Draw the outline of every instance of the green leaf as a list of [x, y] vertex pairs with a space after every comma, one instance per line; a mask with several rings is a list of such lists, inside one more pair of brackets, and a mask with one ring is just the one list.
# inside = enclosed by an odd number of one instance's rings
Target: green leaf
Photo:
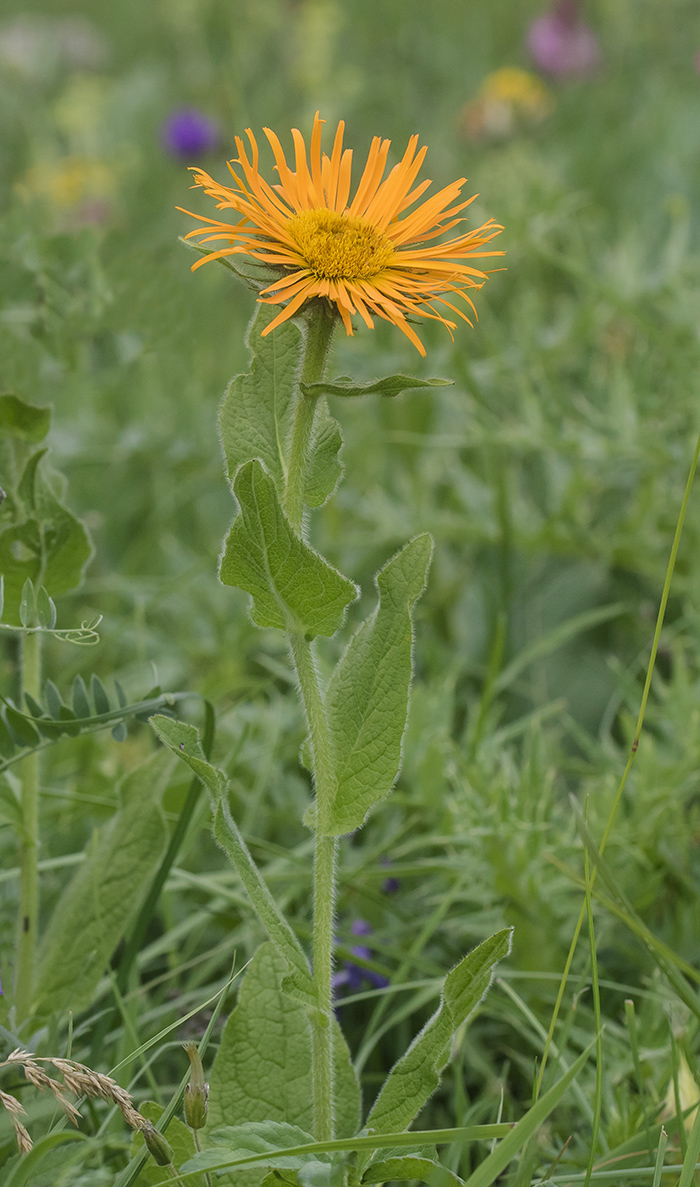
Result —
[[0, 398], [0, 437], [5, 436], [10, 437], [34, 444], [42, 440], [49, 432], [51, 417], [51, 407], [38, 407], [25, 402], [13, 394], [2, 394]]
[[90, 686], [96, 713], [98, 715], [109, 713], [111, 708], [107, 692], [96, 674], [92, 674]]
[[[251, 369], [249, 373], [236, 376], [227, 389], [221, 408], [219, 424], [229, 477], [232, 481], [240, 465], [258, 458], [274, 481], [280, 502], [284, 496], [295, 409], [299, 394], [298, 381], [302, 363], [303, 339], [299, 327], [292, 320], [282, 323], [274, 333], [262, 338], [262, 332], [280, 310], [263, 303], [259, 305], [248, 330], [247, 343], [252, 355]], [[324, 399], [317, 406], [309, 450], [304, 498], [308, 506], [320, 506], [334, 490], [342, 470], [338, 457], [342, 439], [338, 423], [331, 417]]]
[[279, 311], [268, 305], [260, 304], [248, 330], [247, 343], [252, 355], [251, 371], [234, 377], [226, 392], [220, 411], [219, 427], [229, 475], [231, 481], [242, 464], [257, 458], [262, 462], [275, 483], [279, 498], [283, 497], [286, 479], [288, 454], [293, 422], [295, 400], [303, 346], [301, 331], [293, 322], [288, 321], [279, 326], [277, 331], [262, 339], [261, 333]]
[[362, 1177], [361, 1182], [365, 1184], [383, 1183], [389, 1181], [404, 1181], [417, 1180], [433, 1187], [463, 1187], [463, 1180], [457, 1175], [432, 1159], [409, 1154], [403, 1156], [384, 1159], [372, 1163]]
[[57, 615], [56, 607], [52, 598], [48, 594], [44, 586], [41, 586], [36, 596], [36, 606], [39, 623], [44, 630], [52, 630], [56, 627]]
[[258, 626], [292, 630], [310, 639], [319, 634], [332, 636], [342, 623], [346, 606], [357, 598], [358, 592], [355, 585], [333, 568], [294, 533], [280, 506], [273, 481], [257, 460], [240, 467], [234, 482], [234, 490], [240, 509], [227, 541], [219, 575], [223, 583], [239, 587], [252, 595], [252, 619]]
[[485, 995], [492, 981], [495, 965], [510, 952], [511, 929], [503, 929], [482, 943], [461, 961], [446, 977], [439, 1007], [389, 1074], [369, 1115], [366, 1126], [379, 1134], [405, 1130], [438, 1086], [441, 1073], [449, 1060], [452, 1038], [457, 1029], [466, 1022]]
[[167, 753], [158, 752], [123, 779], [120, 788], [122, 805], [101, 834], [95, 834], [82, 863], [60, 897], [43, 941], [36, 994], [38, 1009], [45, 1013], [61, 1010], [69, 1006], [76, 1011], [86, 1007], [112, 953], [137, 909], [161, 858], [167, 836], [160, 800], [170, 775], [172, 761]]
[[[167, 1140], [173, 1150], [175, 1167], [179, 1167], [196, 1153], [196, 1149], [192, 1133], [179, 1118], [173, 1117], [169, 1123], [167, 1131]], [[156, 1187], [172, 1175], [168, 1167], [160, 1167], [150, 1158], [136, 1179], [133, 1187]], [[141, 1115], [156, 1126], [164, 1111], [162, 1106], [152, 1101], [146, 1101], [138, 1107]], [[144, 1147], [144, 1139], [140, 1130], [135, 1130], [132, 1138], [130, 1156], [137, 1154]], [[206, 1187], [204, 1175], [191, 1179], [192, 1187]]]
[[228, 781], [224, 773], [207, 761], [200, 743], [197, 729], [183, 722], [158, 714], [149, 718], [149, 722], [160, 741], [189, 766], [192, 771], [200, 778], [211, 794], [213, 811], [216, 811], [219, 801], [226, 791]]
[[331, 817], [333, 834], [349, 833], [362, 825], [371, 807], [390, 792], [400, 769], [402, 740], [406, 724], [412, 669], [413, 630], [411, 612], [425, 585], [433, 544], [427, 533], [409, 542], [375, 577], [380, 598], [377, 607], [356, 633], [334, 672], [327, 694], [328, 719], [335, 756], [337, 780]]
[[328, 395], [346, 397], [356, 397], [375, 394], [388, 397], [395, 397], [408, 390], [420, 388], [452, 386], [455, 381], [437, 378], [422, 379], [399, 374], [372, 381], [357, 383], [343, 376], [332, 382], [324, 380], [309, 384], [300, 384], [302, 392], [309, 397]]
[[257, 1170], [272, 1166], [281, 1170], [298, 1170], [306, 1163], [318, 1162], [319, 1158], [330, 1161], [328, 1155], [301, 1154], [286, 1156], [280, 1155], [280, 1151], [314, 1143], [314, 1138], [296, 1125], [267, 1120], [236, 1125], [228, 1125], [209, 1135], [209, 1140], [216, 1149], [208, 1150], [197, 1155], [181, 1168], [184, 1172], [216, 1165], [229, 1153], [233, 1159], [268, 1154], [272, 1156], [268, 1163], [264, 1158], [257, 1162]]
[[4, 758], [11, 758], [17, 747], [14, 737], [10, 732], [0, 711], [0, 754]]
[[74, 712], [79, 719], [87, 718], [92, 715], [87, 694], [87, 689], [82, 675], [76, 675], [73, 681], [72, 690], [72, 700]]
[[39, 743], [39, 735], [28, 719], [11, 706], [6, 704], [3, 709], [3, 714], [6, 723], [20, 746], [34, 747]]
[[56, 720], [60, 719], [63, 706], [63, 702], [58, 689], [53, 681], [47, 678], [44, 688], [44, 694], [48, 710], [51, 716]]
[[25, 580], [22, 590], [20, 602], [19, 613], [20, 622], [23, 627], [34, 626], [36, 618], [36, 598], [33, 583], [29, 577]]
[[212, 809], [215, 819], [214, 833], [217, 841], [234, 865], [257, 915], [287, 966], [284, 981], [285, 993], [308, 1006], [317, 1007], [317, 998], [307, 959], [299, 941], [281, 912], [260, 873], [229, 811], [225, 796], [227, 781], [225, 774], [206, 760], [195, 728], [179, 721], [157, 715], [150, 719], [150, 724], [161, 741], [199, 777], [211, 793]]
[[29, 577], [35, 584], [40, 580], [53, 597], [76, 587], [81, 582], [83, 570], [92, 555], [92, 547], [86, 531], [81, 523], [60, 501], [56, 494], [59, 478], [40, 464], [47, 450], [39, 449], [27, 459], [18, 487], [18, 497], [14, 501], [16, 521], [0, 532], [0, 573], [4, 574], [6, 594], [6, 622], [11, 625], [20, 625], [19, 606], [23, 585]]
[[304, 501], [308, 507], [321, 507], [335, 490], [343, 472], [343, 467], [339, 455], [342, 444], [342, 435], [339, 423], [329, 412], [326, 400], [322, 398], [317, 403], [308, 455], [304, 489]]
[[14, 1166], [8, 1177], [4, 1178], [3, 1187], [22, 1187], [26, 1184], [30, 1183], [39, 1163], [52, 1151], [58, 1146], [69, 1142], [82, 1141], [88, 1141], [88, 1136], [83, 1133], [70, 1130], [63, 1130], [47, 1134], [36, 1142], [32, 1150], [22, 1158], [20, 1162]]
[[23, 815], [20, 800], [15, 794], [10, 784], [5, 776], [0, 775], [0, 821], [10, 824], [19, 835], [23, 833], [24, 826]]
[[[295, 1125], [308, 1132], [312, 1128], [311, 1031], [306, 1007], [289, 997], [282, 989], [282, 980], [286, 972], [286, 963], [271, 943], [263, 943], [247, 970], [239, 992], [238, 1003], [227, 1023], [210, 1073], [209, 1134], [223, 1125], [254, 1121], [271, 1121]], [[359, 1087], [342, 1032], [334, 1017], [334, 1042], [336, 1109], [336, 1129], [339, 1137], [353, 1136], [359, 1125]]]

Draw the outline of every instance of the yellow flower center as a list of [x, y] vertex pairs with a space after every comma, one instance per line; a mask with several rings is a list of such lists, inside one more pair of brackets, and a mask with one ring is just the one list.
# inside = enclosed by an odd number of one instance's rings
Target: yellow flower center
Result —
[[288, 223], [286, 229], [293, 239], [308, 267], [319, 280], [356, 280], [373, 278], [386, 267], [395, 251], [391, 241], [371, 223], [361, 218], [350, 217], [327, 209], [315, 209], [297, 214]]

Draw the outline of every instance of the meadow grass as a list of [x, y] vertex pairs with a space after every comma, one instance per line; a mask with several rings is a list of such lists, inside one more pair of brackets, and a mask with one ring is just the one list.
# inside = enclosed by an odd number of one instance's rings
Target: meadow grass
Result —
[[[503, 925], [515, 925], [513, 951], [419, 1122], [421, 1130], [519, 1119], [530, 1104], [589, 869], [574, 800], [599, 846], [632, 743], [669, 554], [698, 431], [700, 130], [699, 17], [689, 0], [596, 0], [585, 9], [602, 45], [603, 63], [591, 78], [551, 85], [555, 106], [543, 123], [500, 140], [466, 141], [459, 113], [491, 69], [529, 65], [522, 38], [538, 4], [444, 0], [435, 20], [417, 0], [342, 5], [334, 0], [183, 0], [150, 4], [74, 3], [105, 39], [105, 59], [87, 70], [44, 59], [31, 69], [0, 60], [0, 388], [54, 408], [51, 456], [68, 477], [69, 505], [88, 521], [96, 552], [82, 587], [58, 603], [67, 624], [103, 613], [99, 648], [48, 645], [45, 671], [66, 693], [76, 673], [119, 681], [134, 701], [156, 684], [206, 697], [216, 708], [215, 762], [230, 775], [236, 817], [269, 885], [303, 940], [309, 936], [309, 833], [296, 822], [309, 799], [309, 778], [297, 761], [304, 733], [288, 656], [279, 638], [250, 624], [244, 595], [216, 583], [216, 557], [233, 512], [216, 438], [216, 407], [228, 379], [247, 364], [243, 338], [254, 300], [222, 267], [190, 273], [177, 206], [195, 204], [184, 165], [202, 164], [219, 177], [243, 127], [308, 128], [313, 112], [347, 121], [350, 144], [363, 151], [375, 132], [392, 138], [397, 154], [415, 130], [429, 146], [428, 175], [443, 184], [464, 172], [480, 195], [472, 217], [503, 221], [507, 267], [482, 292], [476, 330], [426, 328], [427, 361], [385, 324], [336, 345], [333, 372], [370, 378], [395, 370], [453, 378], [456, 386], [387, 400], [338, 401], [347, 481], [313, 526], [316, 546], [364, 589], [351, 625], [371, 606], [373, 572], [407, 538], [428, 529], [437, 542], [430, 582], [417, 613], [416, 675], [401, 778], [390, 800], [344, 848], [338, 915], [339, 959], [351, 960], [354, 920], [371, 925], [369, 970], [391, 981], [384, 989], [366, 980], [342, 1000], [341, 1023], [361, 1069], [365, 1103], [434, 1007], [439, 979], [466, 950]], [[583, 1181], [592, 1154], [595, 1183], [648, 1183], [654, 1158], [663, 1118], [670, 1138], [666, 1161], [680, 1163], [689, 1139], [675, 1114], [695, 1104], [700, 1001], [696, 965], [700, 918], [700, 496], [691, 494], [639, 747], [594, 884], [544, 1073], [544, 1089], [603, 1031], [574, 1088], [507, 1173], [520, 1184]], [[203, 800], [196, 808], [115, 1008], [108, 970], [80, 1016], [55, 1015], [30, 1039], [39, 1054], [67, 1053], [115, 1076], [137, 1099], [167, 1102], [186, 1070], [179, 1042], [204, 1031], [217, 993], [262, 941], [236, 876], [214, 844]], [[66, 741], [46, 754], [42, 770], [41, 902], [43, 923], [94, 832], [114, 815], [117, 781], [156, 748], [147, 725], [133, 724], [122, 744], [102, 733]], [[110, 1184], [129, 1156], [122, 1119], [90, 1107], [84, 1127], [92, 1141], [56, 1150], [30, 1183]], [[181, 105], [198, 105], [222, 125], [222, 149], [202, 161], [173, 161], [158, 143], [162, 119]], [[44, 176], [68, 157], [97, 160], [105, 167], [103, 219], [89, 226], [79, 204], [61, 203]], [[15, 835], [0, 827], [0, 935], [3, 979], [10, 979], [17, 899]], [[52, 1124], [52, 1103], [23, 1091], [29, 1129], [38, 1136]], [[489, 1147], [443, 1147], [445, 1164], [467, 1176]], [[173, 828], [190, 782], [176, 771], [164, 796]], [[18, 660], [12, 640], [2, 649], [2, 690], [13, 696]], [[133, 1050], [206, 1002], [211, 1003], [138, 1057]], [[10, 1120], [0, 1130], [0, 1163], [16, 1158]], [[328, 671], [341, 644], [323, 640]], [[5, 25], [27, 6], [6, 0]], [[32, 12], [57, 16], [57, 5], [33, 3]], [[192, 696], [189, 717], [201, 725], [201, 701]]]

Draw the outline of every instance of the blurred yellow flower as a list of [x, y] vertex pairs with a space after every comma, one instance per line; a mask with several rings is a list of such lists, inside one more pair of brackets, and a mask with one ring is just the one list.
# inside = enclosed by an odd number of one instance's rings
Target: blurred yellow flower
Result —
[[[290, 168], [275, 132], [264, 129], [275, 158], [279, 182], [271, 186], [260, 174], [258, 144], [249, 128], [250, 160], [244, 142], [236, 136], [238, 158], [228, 165], [236, 186], [222, 186], [200, 169], [193, 169], [195, 184], [216, 200], [218, 209], [233, 209], [241, 218], [233, 224], [192, 214], [207, 226], [189, 232], [187, 238], [199, 236], [204, 244], [223, 241], [228, 245], [211, 252], [193, 266], [193, 270], [208, 261], [243, 253], [276, 269], [276, 279], [261, 292], [260, 300], [283, 307], [263, 333], [267, 334], [313, 298], [324, 298], [336, 308], [349, 335], [353, 334], [351, 315], [357, 314], [372, 328], [372, 313], [396, 325], [424, 356], [426, 351], [406, 316], [435, 318], [452, 331], [457, 325], [434, 306], [439, 304], [469, 322], [469, 317], [449, 298], [459, 297], [475, 312], [468, 290], [481, 288], [488, 274], [471, 266], [473, 259], [505, 254], [501, 251], [481, 250], [503, 229], [491, 219], [480, 227], [442, 242], [428, 244], [464, 221], [463, 211], [474, 199], [459, 200], [466, 178], [458, 179], [404, 215], [432, 183], [426, 180], [414, 186], [427, 149], [418, 149], [418, 136], [413, 136], [401, 161], [383, 179], [391, 141], [374, 138], [355, 196], [350, 198], [352, 151], [343, 147], [344, 122], [339, 123], [330, 157], [321, 152], [322, 121], [316, 113], [308, 156], [302, 133], [294, 128], [295, 170]], [[239, 164], [242, 177], [232, 167]]]
[[[680, 1053], [678, 1075], [678, 1097], [681, 1113], [691, 1110], [684, 1118], [683, 1122], [685, 1130], [689, 1132], [692, 1128], [700, 1101], [700, 1090], [684, 1055]], [[674, 1119], [677, 1115], [675, 1088], [674, 1081], [672, 1077], [667, 1090], [661, 1115], [666, 1120]]]
[[89, 157], [68, 156], [56, 162], [39, 164], [27, 171], [19, 187], [24, 196], [42, 198], [61, 210], [67, 210], [76, 207], [86, 200], [110, 198], [115, 188], [115, 176], [111, 168], [98, 159]]
[[460, 128], [467, 137], [472, 140], [504, 138], [511, 135], [522, 127], [538, 123], [548, 116], [554, 108], [554, 97], [539, 77], [533, 73], [514, 67], [505, 67], [489, 74], [482, 84], [476, 97], [465, 105], [460, 115]]

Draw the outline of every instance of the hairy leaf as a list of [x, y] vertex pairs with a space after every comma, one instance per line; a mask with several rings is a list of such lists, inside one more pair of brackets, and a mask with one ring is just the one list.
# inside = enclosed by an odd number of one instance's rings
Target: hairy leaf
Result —
[[424, 588], [432, 553], [432, 539], [426, 533], [409, 542], [375, 577], [380, 598], [377, 607], [355, 634], [334, 673], [327, 694], [328, 718], [335, 757], [337, 781], [331, 818], [333, 833], [340, 834], [350, 832], [362, 825], [370, 808], [390, 792], [400, 769], [402, 739], [406, 724], [412, 668], [413, 633], [411, 611]]
[[168, 780], [172, 764], [169, 754], [158, 752], [126, 777], [120, 786], [122, 805], [102, 833], [94, 836], [82, 863], [59, 899], [43, 942], [36, 994], [38, 1009], [44, 1013], [59, 1011], [66, 1007], [79, 1010], [87, 1005], [111, 955], [136, 910], [161, 858], [167, 837], [167, 831], [159, 800]]
[[404, 1181], [417, 1180], [433, 1187], [462, 1187], [463, 1179], [434, 1160], [416, 1155], [407, 1154], [402, 1156], [388, 1158], [372, 1163], [362, 1177], [362, 1184], [373, 1184], [391, 1181]]
[[195, 727], [161, 716], [155, 716], [149, 720], [159, 739], [195, 772], [210, 791], [215, 824], [214, 832], [217, 841], [234, 865], [257, 915], [287, 966], [284, 981], [285, 992], [307, 1005], [316, 1006], [317, 999], [307, 960], [299, 941], [281, 912], [255, 864], [228, 808], [225, 797], [227, 782], [224, 773], [206, 761]]
[[367, 1119], [367, 1127], [379, 1134], [405, 1130], [438, 1086], [441, 1072], [449, 1060], [453, 1033], [468, 1019], [485, 995], [492, 981], [495, 965], [510, 952], [511, 929], [503, 929], [482, 943], [460, 962], [446, 977], [439, 1007], [389, 1074]]
[[[227, 390], [221, 408], [219, 426], [229, 477], [232, 481], [239, 467], [250, 460], [259, 459], [274, 481], [279, 500], [284, 496], [296, 402], [300, 398], [299, 381], [303, 350], [303, 340], [300, 328], [291, 320], [284, 323], [273, 333], [263, 339], [262, 332], [280, 311], [261, 302], [249, 327], [247, 343], [252, 355], [250, 373], [235, 376]], [[330, 415], [324, 399], [318, 402], [309, 452], [304, 501], [311, 507], [321, 505], [334, 490], [341, 473], [338, 454], [342, 441], [339, 425]]]
[[308, 638], [334, 634], [342, 622], [346, 606], [357, 597], [357, 587], [332, 567], [295, 534], [281, 508], [273, 481], [258, 461], [252, 461], [239, 468], [234, 483], [234, 492], [239, 504], [239, 514], [230, 530], [219, 574], [223, 583], [239, 587], [252, 595], [252, 619], [259, 626], [293, 630]]
[[346, 377], [341, 377], [332, 382], [324, 380], [313, 383], [300, 385], [304, 394], [311, 397], [325, 394], [344, 397], [356, 397], [375, 394], [387, 397], [399, 396], [403, 391], [420, 388], [448, 386], [452, 386], [455, 381], [436, 378], [425, 379], [397, 374], [374, 381], [357, 383]]
[[[312, 1128], [311, 1031], [306, 1008], [283, 993], [281, 983], [286, 971], [286, 963], [271, 943], [264, 943], [258, 950], [245, 975], [236, 1006], [227, 1023], [210, 1075], [210, 1101], [208, 1133], [222, 1126], [252, 1121], [271, 1121], [295, 1125], [308, 1132]], [[359, 1088], [342, 1033], [334, 1018], [334, 1047], [336, 1091], [336, 1130], [339, 1137], [353, 1136], [359, 1125]]]

